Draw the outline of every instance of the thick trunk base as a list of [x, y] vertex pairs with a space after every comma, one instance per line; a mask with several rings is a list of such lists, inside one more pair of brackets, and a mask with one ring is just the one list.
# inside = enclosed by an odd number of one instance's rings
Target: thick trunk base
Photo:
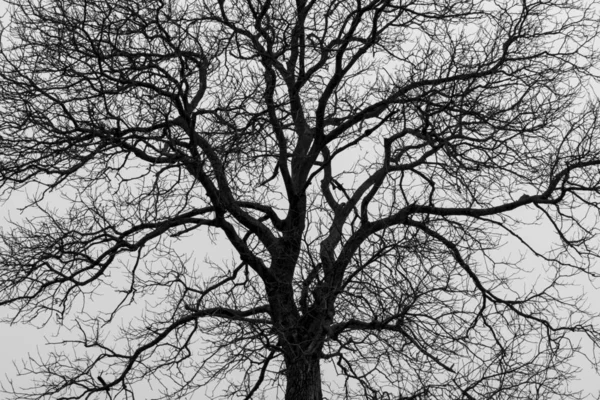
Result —
[[285, 400], [322, 400], [320, 361], [317, 357], [313, 359], [298, 359], [287, 362], [286, 365], [287, 372], [286, 374], [287, 382]]

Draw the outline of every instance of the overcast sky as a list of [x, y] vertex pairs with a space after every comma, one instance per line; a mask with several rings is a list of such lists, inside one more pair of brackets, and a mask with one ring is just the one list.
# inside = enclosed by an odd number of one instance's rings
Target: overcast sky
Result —
[[[0, 381], [5, 385], [8, 379], [15, 378], [16, 371], [13, 362], [20, 364], [21, 360], [26, 359], [29, 352], [44, 354], [46, 339], [51, 339], [58, 332], [58, 328], [53, 324], [49, 324], [46, 328], [40, 329], [32, 326], [16, 325], [10, 326], [3, 323], [0, 327]], [[581, 376], [581, 380], [572, 384], [597, 397], [600, 378], [587, 366]], [[23, 196], [15, 195], [6, 204], [0, 204], [0, 225], [6, 229], [5, 219], [10, 216], [15, 219], [19, 218], [18, 207], [23, 205]], [[539, 227], [528, 230], [527, 235], [532, 241], [542, 245], [552, 238], [547, 227]], [[215, 255], [219, 250], [218, 246], [212, 246], [208, 241], [205, 249]], [[145, 392], [136, 393], [140, 399], [145, 399], [150, 392]], [[16, 381], [24, 385], [31, 382], [27, 378]], [[7, 310], [0, 307], [0, 316], [7, 316]], [[590, 294], [589, 298], [591, 302], [600, 297]], [[0, 393], [0, 400], [8, 398]], [[2, 10], [4, 2], [0, 1], [0, 10]], [[592, 291], [591, 286], [587, 286], [586, 290]]]

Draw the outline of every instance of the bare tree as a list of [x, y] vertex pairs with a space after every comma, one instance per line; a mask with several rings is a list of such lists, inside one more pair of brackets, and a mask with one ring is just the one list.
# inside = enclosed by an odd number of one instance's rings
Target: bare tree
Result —
[[[141, 382], [150, 382], [162, 398], [186, 398], [203, 387], [225, 397], [257, 398], [282, 395], [288, 400], [335, 398], [394, 399], [566, 399], [580, 396], [570, 385], [576, 371], [582, 337], [595, 349], [600, 343], [597, 314], [586, 307], [588, 296], [577, 291], [577, 277], [593, 280], [598, 277], [598, 213], [600, 209], [600, 112], [591, 88], [598, 59], [593, 41], [598, 37], [597, 2], [529, 0], [318, 0], [10, 0], [10, 17], [3, 29], [0, 62], [0, 186], [3, 199], [30, 188], [27, 219], [5, 226], [0, 237], [0, 304], [11, 308], [10, 322], [42, 323], [54, 318], [68, 330], [47, 356], [31, 358], [20, 372], [34, 376], [30, 388], [11, 388], [18, 399], [132, 399]], [[546, 247], [525, 233], [525, 227], [538, 223], [550, 235]], [[229, 258], [204, 259], [206, 244], [214, 240]], [[585, 354], [598, 367], [588, 348]]]

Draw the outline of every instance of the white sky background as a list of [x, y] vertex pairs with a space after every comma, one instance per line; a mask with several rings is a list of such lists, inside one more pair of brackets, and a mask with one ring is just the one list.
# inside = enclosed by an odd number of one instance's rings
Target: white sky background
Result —
[[[8, 379], [16, 378], [15, 364], [22, 364], [21, 360], [25, 360], [30, 352], [34, 356], [38, 351], [44, 355], [46, 339], [51, 340], [53, 336], [59, 332], [57, 326], [51, 323], [41, 329], [32, 326], [20, 325], [0, 325], [0, 382], [5, 385]], [[6, 203], [0, 203], [0, 227], [6, 227], [5, 221], [8, 216], [18, 221], [20, 215], [17, 209], [23, 205], [24, 193], [16, 194]], [[600, 377], [594, 373], [591, 369], [586, 367], [579, 381], [573, 383], [573, 387], [581, 389], [595, 397], [599, 395]], [[547, 226], [527, 227], [525, 238], [530, 239], [532, 244], [537, 244], [542, 247], [553, 239], [552, 230]], [[226, 250], [225, 256], [230, 255], [228, 245], [212, 245], [207, 238], [204, 250], [216, 257], [220, 251]], [[590, 285], [584, 285], [585, 289], [588, 294], [588, 299], [592, 305], [595, 299], [600, 299], [600, 291], [596, 291], [597, 295], [591, 292], [595, 289]], [[136, 392], [136, 397], [143, 399], [150, 397], [151, 392], [148, 387], [147, 391], [141, 390]], [[27, 386], [29, 382], [25, 379], [16, 379], [15, 384]], [[0, 307], [0, 317], [6, 316], [6, 310]], [[0, 0], [0, 12], [5, 9], [5, 3]], [[8, 398], [0, 392], [0, 400]], [[526, 213], [526, 209], [516, 211]], [[327, 381], [326, 375], [323, 382]], [[511, 251], [507, 247], [505, 251]], [[200, 392], [198, 398], [202, 397]], [[600, 310], [600, 303], [597, 304]], [[201, 256], [198, 261], [202, 261]]]

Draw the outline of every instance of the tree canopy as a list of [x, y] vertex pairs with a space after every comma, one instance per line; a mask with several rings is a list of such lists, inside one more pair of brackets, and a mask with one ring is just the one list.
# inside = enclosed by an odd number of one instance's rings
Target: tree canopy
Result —
[[[597, 368], [593, 353], [600, 343], [598, 317], [578, 282], [598, 278], [598, 219], [600, 207], [600, 114], [593, 88], [597, 71], [598, 3], [572, 0], [142, 0], [10, 0], [0, 50], [0, 197], [5, 201], [18, 193], [30, 192], [23, 219], [5, 225], [0, 234], [0, 304], [13, 310], [7, 320], [14, 323], [57, 323], [65, 328], [60, 342], [20, 371], [33, 377], [29, 388], [4, 386], [18, 399], [133, 399], [143, 382], [152, 383], [156, 398], [190, 398], [203, 390], [227, 398], [326, 399], [566, 399], [579, 397], [571, 385], [583, 355]], [[206, 257], [210, 241], [218, 244], [221, 254]], [[527, 228], [538, 223], [543, 231], [543, 242]]]

